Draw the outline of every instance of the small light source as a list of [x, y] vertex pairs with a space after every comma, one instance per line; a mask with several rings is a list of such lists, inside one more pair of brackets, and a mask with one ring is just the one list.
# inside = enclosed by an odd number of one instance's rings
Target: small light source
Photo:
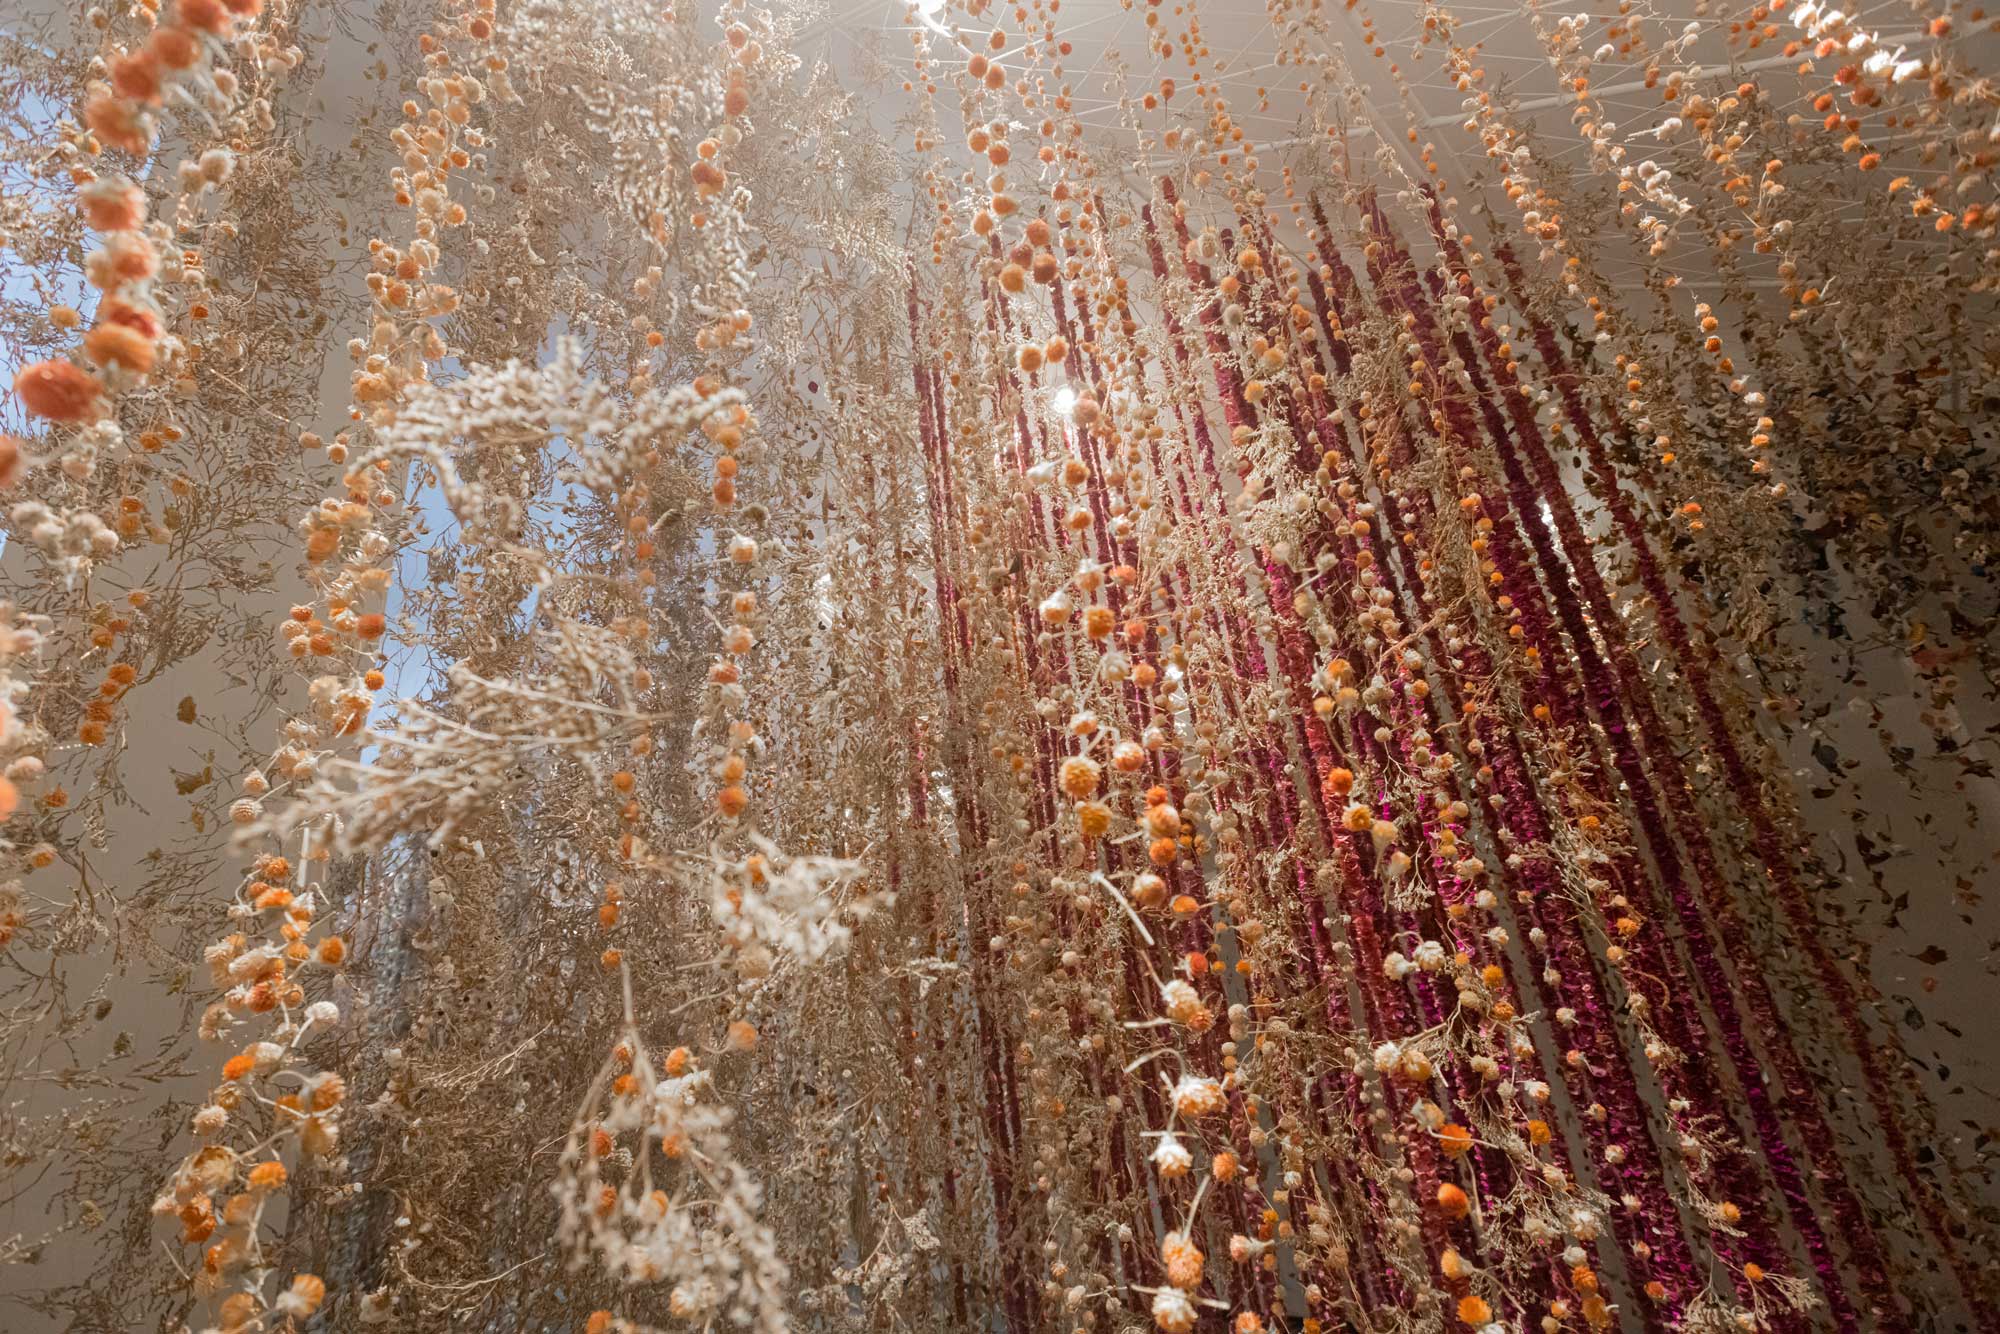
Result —
[[1072, 386], [1064, 385], [1056, 391], [1053, 400], [1053, 405], [1058, 413], [1066, 415], [1073, 409], [1078, 399], [1077, 391]]

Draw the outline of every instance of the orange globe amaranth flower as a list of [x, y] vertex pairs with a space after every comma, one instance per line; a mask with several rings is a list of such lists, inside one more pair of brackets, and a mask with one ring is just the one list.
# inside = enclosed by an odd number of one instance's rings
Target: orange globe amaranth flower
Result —
[[278, 1309], [292, 1315], [308, 1316], [317, 1310], [324, 1300], [327, 1286], [318, 1276], [307, 1273], [303, 1273], [295, 1276], [287, 1291], [280, 1296], [275, 1304]]
[[124, 231], [138, 228], [146, 217], [146, 204], [144, 194], [135, 184], [121, 177], [100, 177], [81, 192], [79, 197], [86, 221], [92, 229], [102, 232]]
[[1202, 1281], [1205, 1257], [1187, 1234], [1175, 1232], [1168, 1235], [1162, 1243], [1162, 1259], [1166, 1267], [1168, 1281], [1173, 1287], [1188, 1291], [1198, 1288]]
[[135, 156], [143, 156], [150, 147], [152, 134], [151, 125], [139, 110], [128, 102], [106, 93], [93, 98], [84, 107], [84, 121], [87, 128], [103, 142]]
[[216, 1224], [212, 1203], [206, 1196], [201, 1196], [181, 1207], [177, 1214], [182, 1226], [183, 1244], [199, 1244], [213, 1234]]
[[[107, 237], [101, 252], [102, 259], [96, 261], [105, 271], [92, 278], [93, 282], [109, 290], [121, 283], [141, 282], [153, 277], [158, 271], [160, 261], [158, 253], [150, 240], [140, 231], [113, 232]], [[107, 277], [113, 281], [98, 281]]]
[[147, 48], [164, 69], [182, 71], [192, 68], [200, 60], [199, 40], [185, 27], [169, 25], [157, 28], [147, 42]]
[[148, 374], [154, 363], [156, 350], [153, 340], [138, 330], [121, 323], [101, 323], [87, 333], [83, 341], [83, 350], [90, 359], [100, 365], [113, 367], [141, 376]]
[[164, 80], [157, 56], [149, 50], [141, 50], [113, 57], [109, 66], [112, 87], [120, 97], [150, 105], [157, 105], [163, 100]]
[[336, 1072], [326, 1072], [316, 1078], [309, 1093], [309, 1104], [312, 1111], [325, 1112], [338, 1105], [345, 1095], [345, 1082]]
[[1097, 791], [1101, 776], [1101, 768], [1096, 762], [1084, 756], [1073, 756], [1064, 760], [1059, 771], [1058, 780], [1063, 792], [1075, 800], [1082, 801], [1088, 799]]
[[176, 15], [180, 22], [190, 28], [218, 36], [226, 35], [233, 21], [229, 12], [219, 0], [179, 0], [176, 9]]
[[78, 423], [96, 417], [103, 385], [96, 377], [68, 360], [57, 358], [31, 364], [17, 373], [14, 382], [15, 391], [31, 414], [61, 423]]

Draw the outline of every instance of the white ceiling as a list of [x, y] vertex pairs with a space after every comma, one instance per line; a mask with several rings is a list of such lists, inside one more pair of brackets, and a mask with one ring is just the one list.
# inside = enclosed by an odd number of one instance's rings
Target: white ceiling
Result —
[[[1434, 152], [1454, 190], [1463, 190], [1484, 150], [1465, 128], [1465, 94], [1448, 84], [1442, 49], [1420, 45], [1427, 13], [1449, 14], [1461, 43], [1475, 44], [1490, 88], [1514, 101], [1517, 112], [1532, 123], [1541, 160], [1589, 172], [1588, 146], [1570, 121], [1575, 99], [1564, 90], [1535, 29], [1534, 7], [1548, 25], [1580, 12], [1593, 16], [1583, 45], [1593, 51], [1622, 6], [1612, 0], [1538, 6], [1494, 0], [1457, 0], [1435, 7], [1418, 0], [1316, 0], [1321, 33], [1310, 38], [1322, 51], [1338, 50], [1365, 90], [1365, 100], [1387, 141], [1419, 178], [1410, 127]], [[1281, 153], [1296, 161], [1308, 137], [1298, 66], [1277, 64], [1281, 39], [1265, 0], [1204, 0], [1198, 5], [1165, 2], [1157, 10], [1163, 31], [1176, 34], [1193, 14], [1212, 52], [1204, 69], [1217, 73], [1233, 119], [1263, 154], [1267, 188], [1274, 187]], [[1122, 58], [1128, 91], [1141, 94], [1169, 74], [1186, 89], [1189, 69], [1177, 56], [1169, 67], [1147, 50], [1143, 0], [1064, 0], [1056, 17], [1057, 34], [1075, 47], [1062, 64], [1078, 118], [1097, 134], [1092, 152], [1099, 165], [1124, 167], [1129, 182], [1141, 185], [1132, 139], [1121, 124], [1117, 67]], [[1681, 58], [1735, 82], [1754, 73], [1767, 94], [1818, 126], [1810, 100], [1831, 85], [1832, 61], [1805, 77], [1793, 72], [1800, 59], [1782, 54], [1784, 43], [1800, 36], [1787, 10], [1767, 20], [1779, 33], [1755, 49], [1731, 48], [1725, 36], [1730, 24], [1747, 16], [1749, 6], [1720, 0], [1638, 0], [1623, 7], [1641, 17], [1653, 47], [1680, 36], [1691, 21], [1701, 28]], [[902, 78], [909, 65], [911, 8], [905, 0], [832, 0], [798, 45], [801, 56], [825, 58], [844, 73], [865, 68], [869, 46]], [[1592, 66], [1592, 93], [1617, 122], [1616, 137], [1636, 161], [1660, 151], [1651, 131], [1676, 108], [1645, 85], [1643, 65], [1614, 55]], [[1908, 0], [1865, 0], [1846, 9], [1887, 46], [1929, 50], [1931, 42]], [[975, 18], [955, 0], [938, 17], [979, 44], [998, 21], [1014, 39], [1002, 59], [1015, 56], [1022, 26], [1004, 1]], [[889, 132], [911, 101], [893, 82], [873, 109], [878, 125]], [[1699, 246], [1686, 246], [1673, 259], [1691, 280], [1707, 276]], [[939, 88], [947, 149], [954, 147], [957, 127], [949, 88]], [[1855, 198], [1842, 211], [1858, 211], [1861, 190], [1886, 183], [1889, 171], [1855, 179]], [[2000, 41], [1989, 34], [1973, 38], [1984, 66], [1992, 66]], [[1412, 100], [1406, 107], [1387, 67], [1399, 63]], [[1896, 166], [1896, 141], [1869, 140]], [[1359, 162], [1369, 127], [1350, 128]], [[1166, 123], [1156, 112], [1146, 122], [1154, 130]], [[934, 38], [933, 55], [943, 56], [946, 44]]]

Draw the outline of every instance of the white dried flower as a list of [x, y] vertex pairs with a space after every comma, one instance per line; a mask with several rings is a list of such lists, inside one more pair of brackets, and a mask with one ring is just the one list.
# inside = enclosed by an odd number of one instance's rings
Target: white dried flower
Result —
[[1191, 1169], [1193, 1161], [1192, 1154], [1178, 1137], [1171, 1132], [1164, 1132], [1151, 1155], [1151, 1160], [1162, 1178], [1175, 1179], [1187, 1175]]

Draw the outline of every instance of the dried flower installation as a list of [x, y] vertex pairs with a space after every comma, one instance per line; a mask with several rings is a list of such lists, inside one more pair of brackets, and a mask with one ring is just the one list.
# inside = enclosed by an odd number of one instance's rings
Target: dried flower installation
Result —
[[359, 1329], [1208, 1332], [2000, 1329], [1993, 1176], [1962, 1019], [1965, 940], [1991, 936], [1996, 498], [1996, 19], [1963, 4], [1468, 6], [1429, 0], [919, 0], [855, 7], [465, 0], [415, 6], [136, 0], [8, 32], [0, 89], [0, 315], [13, 394], [0, 453], [10, 600], [0, 604], [0, 1033], [12, 1191], [52, 1220], [0, 1243], [23, 1328], [163, 1328], [217, 1334]]

